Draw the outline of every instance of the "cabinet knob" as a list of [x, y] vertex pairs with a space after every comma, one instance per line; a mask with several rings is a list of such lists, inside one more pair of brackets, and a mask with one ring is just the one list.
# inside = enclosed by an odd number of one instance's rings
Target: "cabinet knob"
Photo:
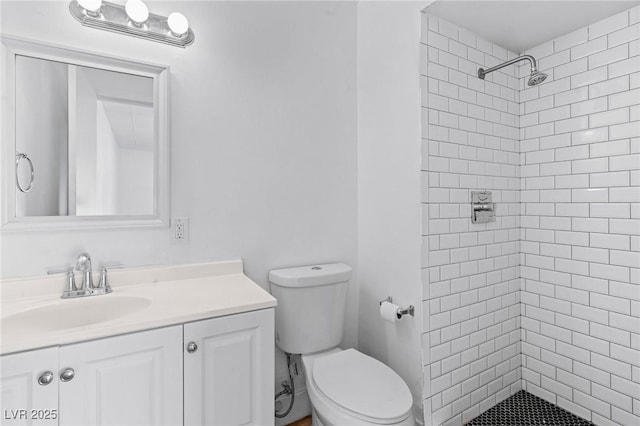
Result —
[[61, 372], [60, 375], [60, 379], [62, 382], [66, 382], [71, 381], [74, 377], [75, 376], [75, 372], [73, 368], [67, 368]]
[[187, 346], [187, 351], [188, 353], [192, 353], [196, 352], [198, 347], [196, 343], [194, 342], [189, 342]]
[[45, 386], [52, 382], [54, 376], [52, 371], [46, 371], [40, 375], [38, 379], [38, 384]]

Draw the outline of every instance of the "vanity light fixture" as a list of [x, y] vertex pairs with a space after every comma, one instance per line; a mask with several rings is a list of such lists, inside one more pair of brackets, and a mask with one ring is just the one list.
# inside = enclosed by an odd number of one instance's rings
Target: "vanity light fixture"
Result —
[[78, 3], [84, 10], [89, 16], [97, 18], [100, 16], [100, 11], [102, 4], [102, 0], [78, 0]]
[[125, 11], [133, 25], [139, 27], [144, 24], [147, 20], [149, 16], [149, 12], [148, 8], [144, 2], [140, 0], [128, 0], [125, 5]]
[[189, 29], [189, 24], [187, 18], [182, 14], [178, 12], [173, 12], [168, 16], [167, 21], [170, 30], [173, 35], [177, 37], [180, 37], [187, 33]]
[[148, 8], [142, 0], [128, 0], [124, 6], [106, 1], [98, 0], [71, 0], [69, 7], [70, 12], [82, 25], [114, 32], [118, 32], [180, 47], [186, 47], [194, 42], [194, 34], [187, 19], [183, 14], [176, 12], [170, 14], [167, 18], [149, 12]]

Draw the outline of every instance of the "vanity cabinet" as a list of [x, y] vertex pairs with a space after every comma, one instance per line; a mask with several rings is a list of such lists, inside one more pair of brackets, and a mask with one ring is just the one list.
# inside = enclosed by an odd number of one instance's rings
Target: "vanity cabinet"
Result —
[[2, 410], [0, 424], [8, 426], [19, 425], [58, 425], [58, 381], [56, 376], [58, 369], [58, 347], [43, 349], [3, 356], [0, 360], [2, 372], [0, 379], [0, 403]]
[[274, 323], [273, 308], [239, 315], [234, 315], [184, 324], [185, 353], [184, 358], [184, 424], [189, 426], [204, 425], [272, 425], [274, 421], [273, 381], [274, 377]]
[[[182, 423], [182, 367], [182, 325], [135, 333], [59, 347], [59, 399], [60, 425], [80, 425], [84, 426], [103, 425], [178, 425]], [[63, 383], [63, 373], [73, 371], [74, 377]]]
[[21, 425], [80, 425], [84, 426], [101, 425], [226, 425], [274, 425], [273, 381], [274, 377], [274, 309], [265, 309], [145, 331], [2, 356], [0, 381], [2, 416], [0, 424], [8, 426]]
[[83, 426], [102, 425], [178, 425], [182, 423], [182, 358], [182, 325], [140, 332], [63, 346], [25, 352], [1, 357], [2, 375], [0, 379], [2, 414], [1, 425], [79, 425]]

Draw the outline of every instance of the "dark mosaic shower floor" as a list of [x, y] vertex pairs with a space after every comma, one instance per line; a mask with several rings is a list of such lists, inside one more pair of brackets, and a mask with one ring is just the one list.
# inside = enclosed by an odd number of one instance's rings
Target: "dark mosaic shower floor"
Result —
[[520, 391], [493, 407], [469, 422], [466, 426], [540, 426], [544, 425], [549, 426], [593, 426], [593, 423], [576, 416], [555, 405], [548, 402], [525, 391]]

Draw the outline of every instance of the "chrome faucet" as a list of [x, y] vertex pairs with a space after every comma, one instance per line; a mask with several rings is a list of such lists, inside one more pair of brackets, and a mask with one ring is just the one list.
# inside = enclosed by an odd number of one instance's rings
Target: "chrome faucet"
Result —
[[[92, 274], [92, 268], [91, 257], [87, 252], [83, 252], [77, 258], [75, 267], [66, 267], [63, 269], [47, 271], [50, 274], [65, 273], [67, 282], [66, 288], [63, 292], [61, 298], [65, 299], [105, 294], [111, 293], [112, 291], [107, 278], [107, 268], [122, 268], [123, 264], [108, 264], [100, 265], [100, 280], [98, 285], [94, 286]], [[79, 285], [76, 287], [75, 276], [75, 271], [82, 272], [82, 279]]]
[[90, 292], [94, 289], [93, 283], [92, 272], [91, 259], [88, 253], [84, 252], [79, 255], [76, 262], [75, 270], [83, 273], [83, 278], [79, 287], [77, 288], [80, 290], [84, 289]]

